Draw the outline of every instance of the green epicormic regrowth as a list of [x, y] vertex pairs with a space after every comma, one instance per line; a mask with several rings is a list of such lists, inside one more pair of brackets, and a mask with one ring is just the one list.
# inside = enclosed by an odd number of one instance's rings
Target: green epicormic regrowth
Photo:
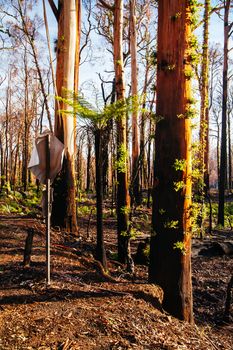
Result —
[[164, 215], [166, 212], [167, 211], [163, 209], [159, 209], [159, 213], [160, 215]]
[[178, 181], [173, 183], [174, 185], [174, 190], [177, 192], [184, 189], [185, 188], [185, 184], [184, 181]]
[[173, 249], [177, 249], [180, 250], [183, 255], [186, 255], [187, 252], [184, 242], [180, 241], [177, 241], [175, 244], [174, 242]]
[[184, 71], [185, 78], [188, 80], [192, 79], [194, 77], [194, 73], [192, 68], [193, 67], [189, 66], [185, 68]]
[[129, 215], [131, 209], [129, 208], [131, 207], [125, 206], [124, 206], [120, 208], [122, 214]]
[[197, 0], [189, 0], [188, 2], [191, 14], [190, 18], [191, 24], [192, 29], [193, 29], [197, 26], [199, 18], [199, 13], [200, 7], [203, 5]]
[[199, 43], [197, 38], [195, 34], [194, 36], [193, 32], [190, 36], [189, 41], [188, 43], [190, 48], [197, 50], [198, 50], [199, 46]]
[[177, 220], [168, 220], [170, 221], [166, 221], [164, 224], [165, 229], [166, 228], [173, 229], [177, 229], [179, 224], [179, 221]]
[[117, 170], [121, 173], [126, 173], [127, 171], [127, 163], [128, 151], [125, 144], [122, 143], [119, 147], [118, 150], [118, 158], [116, 162], [116, 166]]
[[176, 169], [174, 170], [184, 171], [186, 167], [186, 160], [184, 159], [175, 159], [175, 161], [173, 165], [173, 167]]
[[198, 112], [196, 108], [193, 106], [188, 104], [186, 108], [185, 117], [189, 119], [192, 119], [196, 117]]

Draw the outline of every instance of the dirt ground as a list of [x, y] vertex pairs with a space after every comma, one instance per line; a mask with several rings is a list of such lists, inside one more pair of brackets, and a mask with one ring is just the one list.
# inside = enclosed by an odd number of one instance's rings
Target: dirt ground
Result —
[[[76, 239], [71, 241], [64, 233], [53, 231], [51, 249], [51, 286], [45, 287], [45, 246], [44, 225], [42, 220], [10, 215], [0, 217], [0, 238], [1, 242], [0, 267], [0, 349], [8, 350], [27, 349], [66, 349], [98, 350], [105, 349], [168, 350], [179, 349], [228, 350], [233, 349], [233, 324], [222, 322], [225, 298], [226, 286], [232, 272], [232, 256], [201, 256], [197, 254], [204, 242], [194, 240], [193, 269], [193, 286], [195, 325], [191, 326], [172, 317], [162, 310], [160, 303], [162, 294], [159, 287], [147, 285], [147, 266], [136, 265], [136, 277], [133, 281], [125, 271], [123, 266], [113, 260], [115, 240], [115, 219], [105, 220], [105, 232], [109, 262], [108, 267], [112, 279], [103, 275], [92, 256], [94, 244], [91, 240], [95, 234], [94, 220], [89, 221], [88, 216], [79, 223], [82, 240]], [[36, 230], [33, 246], [32, 264], [27, 269], [22, 266], [25, 239], [30, 226]], [[217, 232], [211, 239], [216, 241], [233, 240], [233, 232]], [[206, 238], [204, 243], [208, 243], [211, 238]], [[134, 241], [134, 250], [138, 242]], [[87, 230], [89, 238], [86, 242]]]

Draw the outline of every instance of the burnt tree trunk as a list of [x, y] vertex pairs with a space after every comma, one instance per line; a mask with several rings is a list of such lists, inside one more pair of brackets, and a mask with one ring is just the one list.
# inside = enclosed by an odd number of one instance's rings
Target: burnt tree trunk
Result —
[[208, 69], [209, 65], [208, 60], [208, 56], [209, 52], [208, 48], [209, 44], [209, 27], [210, 5], [210, 0], [205, 0], [204, 21], [203, 43], [202, 56], [202, 61], [201, 84], [201, 99], [200, 122], [200, 136], [201, 158], [201, 169], [203, 178], [202, 191], [202, 195], [207, 194], [209, 190], [209, 107], [208, 90], [209, 82]]
[[[75, 126], [76, 128], [75, 118], [68, 113], [72, 111], [72, 108], [62, 101], [56, 103], [55, 124], [55, 134], [65, 146], [65, 153], [62, 171], [55, 180], [54, 185], [54, 198], [51, 219], [53, 225], [62, 227], [67, 231], [76, 234], [77, 230], [76, 205], [75, 196], [76, 198], [75, 175]], [[56, 82], [58, 95], [65, 98], [68, 92], [77, 91], [78, 77], [78, 62], [79, 58], [77, 54], [79, 39], [76, 37], [80, 35], [79, 29], [80, 13], [79, 0], [60, 0], [58, 3], [58, 33], [57, 56], [57, 63]]]
[[[118, 245], [118, 258], [121, 263], [126, 263], [127, 261], [129, 238], [129, 217], [130, 203], [128, 185], [127, 156], [126, 127], [126, 113], [117, 118], [117, 170], [117, 223]], [[116, 94], [117, 101], [125, 101], [125, 84], [124, 77], [123, 54], [122, 44], [123, 44], [123, 0], [116, 0], [114, 7], [114, 66], [115, 72]]]
[[230, 191], [232, 188], [232, 158], [231, 151], [232, 153], [231, 146], [231, 128], [230, 113], [228, 112], [228, 144], [228, 187]]
[[0, 180], [1, 191], [3, 190], [4, 184], [4, 149], [2, 136], [0, 133], [0, 149], [1, 165], [1, 182]]
[[[151, 237], [149, 275], [149, 281], [160, 285], [164, 292], [163, 308], [177, 318], [191, 322], [193, 322], [192, 301], [191, 266], [191, 225], [190, 218], [191, 196], [191, 137], [190, 120], [187, 115], [191, 93], [191, 84], [187, 73], [192, 68], [189, 59], [189, 49], [188, 45], [191, 33], [190, 22], [191, 13], [188, 0], [164, 0], [158, 2], [158, 60], [157, 83], [157, 114], [163, 118], [156, 124], [155, 150], [156, 148], [154, 173], [155, 185], [153, 196], [153, 232]], [[174, 14], [180, 13], [179, 18], [174, 19]], [[177, 162], [179, 167], [174, 167]]]
[[91, 151], [92, 147], [91, 142], [91, 138], [88, 132], [87, 135], [87, 158], [86, 175], [86, 192], [88, 192], [90, 191], [91, 175]]
[[28, 166], [29, 152], [28, 148], [29, 128], [29, 119], [28, 102], [29, 104], [28, 97], [28, 65], [27, 52], [27, 48], [25, 48], [24, 57], [24, 75], [25, 73], [24, 82], [25, 86], [24, 87], [25, 91], [24, 110], [24, 124], [23, 145], [23, 149], [22, 170], [22, 182], [24, 191], [27, 191], [28, 185]]
[[96, 129], [95, 132], [95, 147], [96, 169], [96, 197], [97, 219], [97, 238], [96, 255], [96, 259], [101, 262], [105, 270], [107, 267], [107, 263], [105, 247], [104, 241], [103, 224], [103, 187], [102, 164], [102, 130], [100, 129]]
[[227, 108], [228, 86], [228, 55], [229, 49], [228, 51], [229, 41], [229, 33], [230, 29], [229, 22], [230, 0], [226, 0], [224, 16], [224, 49], [223, 72], [223, 79], [222, 110], [222, 122], [221, 143], [220, 166], [219, 191], [218, 216], [218, 224], [224, 226], [224, 216], [225, 196], [226, 176], [227, 154]]
[[137, 44], [136, 21], [136, 0], [130, 0], [130, 42], [131, 64], [131, 91], [133, 99], [133, 106], [134, 106], [132, 114], [132, 182], [131, 186], [132, 188], [131, 205], [135, 204], [139, 205], [141, 201], [141, 197], [139, 187], [139, 141], [138, 118], [137, 98], [138, 90], [138, 77], [137, 54]]

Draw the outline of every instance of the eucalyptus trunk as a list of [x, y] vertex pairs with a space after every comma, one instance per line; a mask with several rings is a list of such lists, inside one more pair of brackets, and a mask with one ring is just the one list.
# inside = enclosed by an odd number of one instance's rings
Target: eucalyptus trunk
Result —
[[[69, 114], [73, 109], [64, 102], [62, 101], [56, 103], [55, 124], [55, 134], [65, 146], [65, 153], [62, 171], [57, 177], [54, 184], [54, 199], [52, 213], [52, 224], [66, 229], [68, 232], [77, 233], [76, 204], [75, 165], [75, 131], [76, 125], [74, 116]], [[58, 4], [58, 32], [57, 55], [56, 87], [58, 96], [66, 97], [69, 92], [77, 91], [78, 79], [78, 65], [79, 59], [77, 55], [77, 42], [79, 45], [79, 38], [76, 37], [80, 35], [78, 22], [80, 8], [79, 1], [71, 0], [60, 0]]]
[[228, 133], [228, 187], [230, 191], [232, 188], [232, 156], [231, 151], [232, 153], [231, 146], [231, 127], [230, 112], [228, 112], [228, 129], [227, 127]]
[[0, 148], [1, 164], [1, 178], [0, 182], [1, 190], [2, 192], [5, 182], [5, 173], [4, 169], [5, 171], [4, 164], [4, 148], [2, 135], [0, 133]]
[[104, 241], [103, 222], [103, 187], [102, 164], [103, 160], [102, 153], [102, 137], [103, 137], [101, 129], [96, 129], [95, 132], [95, 143], [96, 175], [96, 197], [97, 219], [97, 236], [96, 257], [98, 261], [100, 261], [104, 268], [105, 270], [107, 267], [107, 261]]
[[228, 87], [228, 60], [229, 48], [228, 50], [229, 42], [229, 35], [230, 29], [229, 20], [230, 4], [231, 0], [226, 0], [224, 12], [224, 48], [223, 71], [223, 82], [222, 87], [223, 85], [222, 100], [222, 123], [221, 140], [220, 163], [219, 191], [218, 214], [218, 224], [224, 226], [224, 213], [225, 197], [226, 175], [227, 153], [227, 109]]
[[90, 191], [91, 177], [91, 148], [92, 150], [91, 138], [88, 132], [87, 134], [87, 158], [86, 175], [86, 192], [88, 192]]
[[131, 186], [132, 186], [132, 205], [134, 201], [137, 205], [141, 202], [139, 186], [139, 145], [138, 114], [137, 102], [138, 88], [138, 76], [137, 53], [137, 43], [136, 20], [136, 0], [130, 0], [130, 42], [131, 64], [131, 92], [133, 99], [133, 104], [134, 106], [132, 114], [132, 182]]
[[[156, 126], [152, 117], [150, 117], [149, 130], [148, 150], [147, 159], [147, 208], [150, 208], [150, 201], [152, 193], [153, 179], [153, 165], [154, 159], [153, 155], [154, 141], [154, 137], [151, 137], [155, 134], [155, 130]], [[153, 107], [155, 103], [156, 93], [156, 91], [154, 91], [153, 96], [150, 107], [150, 113], [152, 114]]]
[[200, 136], [201, 158], [201, 168], [203, 179], [202, 192], [207, 194], [209, 190], [209, 101], [208, 94], [209, 78], [208, 74], [209, 66], [208, 58], [209, 50], [209, 28], [210, 6], [210, 0], [205, 0], [204, 21], [203, 39], [202, 60], [201, 85], [201, 99], [200, 122]]
[[28, 187], [28, 173], [29, 151], [28, 147], [29, 147], [28, 143], [29, 133], [29, 111], [28, 109], [29, 105], [29, 101], [28, 80], [28, 64], [27, 51], [27, 47], [25, 47], [24, 56], [24, 123], [23, 142], [23, 146], [22, 167], [22, 182], [24, 191], [27, 191]]
[[[191, 32], [190, 23], [191, 14], [188, 0], [164, 0], [158, 2], [158, 59], [157, 82], [157, 115], [162, 117], [156, 126], [155, 147], [156, 151], [154, 172], [155, 186], [153, 193], [153, 210], [152, 214], [153, 232], [151, 237], [149, 275], [149, 281], [160, 285], [164, 292], [163, 308], [177, 318], [191, 322], [193, 321], [192, 302], [191, 263], [191, 224], [190, 220], [191, 196], [191, 135], [190, 120], [187, 114], [190, 107], [189, 103], [191, 98], [191, 82], [186, 73], [192, 68], [189, 59], [189, 45]], [[174, 19], [174, 14], [179, 13], [179, 17]]]
[[[118, 244], [118, 260], [123, 263], [129, 262], [129, 250], [128, 248], [130, 243], [129, 222], [129, 218], [130, 202], [128, 184], [127, 157], [126, 120], [126, 113], [124, 113], [117, 118], [117, 189], [117, 222]], [[123, 44], [123, 0], [116, 0], [114, 7], [114, 65], [115, 73], [116, 95], [117, 100], [124, 103], [125, 97], [125, 84], [124, 77], [123, 54], [122, 44]]]
[[200, 170], [202, 175], [201, 182], [199, 186], [199, 193], [200, 210], [199, 214], [200, 230], [200, 238], [203, 239], [204, 228], [203, 224], [204, 214], [203, 216], [205, 199], [208, 195], [209, 189], [209, 100], [208, 96], [209, 78], [208, 74], [209, 66], [209, 61], [208, 57], [209, 51], [209, 27], [210, 5], [210, 0], [205, 0], [204, 19], [203, 37], [202, 54], [201, 70], [200, 87], [201, 100], [200, 117]]

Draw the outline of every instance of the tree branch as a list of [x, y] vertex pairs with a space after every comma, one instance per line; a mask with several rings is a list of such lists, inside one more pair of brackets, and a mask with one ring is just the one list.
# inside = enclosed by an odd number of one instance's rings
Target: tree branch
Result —
[[59, 16], [59, 12], [53, 0], [48, 0], [49, 3], [54, 15], [58, 22]]
[[[220, 7], [215, 6], [217, 7], [212, 8], [208, 15], [209, 17], [214, 13], [216, 13], [219, 17], [219, 12], [226, 7], [222, 6], [218, 6]], [[195, 29], [196, 29], [201, 26], [204, 22], [204, 19], [200, 21], [195, 27]]]
[[[86, 29], [84, 24], [84, 30], [81, 31], [85, 36], [84, 44], [82, 46], [79, 51], [79, 59], [81, 63], [81, 58], [82, 52], [87, 46], [90, 41], [90, 34], [93, 29], [94, 29], [92, 23], [91, 19], [91, 15], [92, 9], [91, 3], [90, 1], [90, 5], [88, 9], [87, 8], [88, 13], [87, 18], [88, 28]], [[87, 54], [86, 59], [88, 56]]]
[[111, 5], [107, 3], [103, 0], [98, 0], [98, 1], [102, 7], [103, 7], [111, 11], [115, 10], [114, 9], [114, 5]]
[[231, 22], [228, 26], [228, 38], [230, 38], [233, 32], [233, 28], [232, 30], [233, 26], [233, 22]]

